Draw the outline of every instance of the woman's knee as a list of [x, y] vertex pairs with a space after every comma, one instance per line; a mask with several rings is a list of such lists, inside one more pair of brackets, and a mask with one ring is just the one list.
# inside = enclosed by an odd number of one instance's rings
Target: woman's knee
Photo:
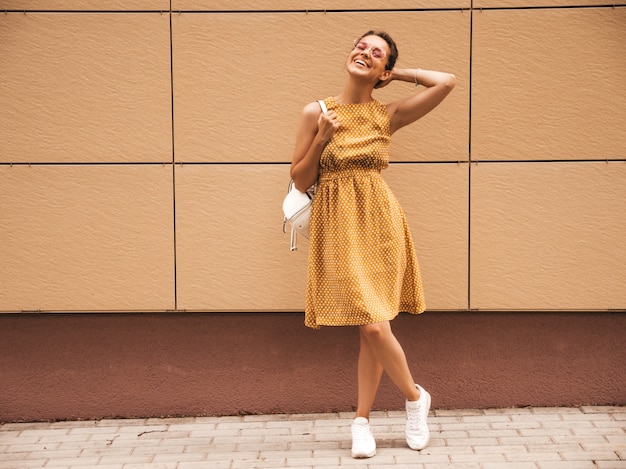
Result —
[[369, 341], [381, 340], [388, 336], [391, 332], [390, 326], [389, 322], [381, 322], [379, 323], [369, 324], [360, 326], [360, 332], [362, 337]]

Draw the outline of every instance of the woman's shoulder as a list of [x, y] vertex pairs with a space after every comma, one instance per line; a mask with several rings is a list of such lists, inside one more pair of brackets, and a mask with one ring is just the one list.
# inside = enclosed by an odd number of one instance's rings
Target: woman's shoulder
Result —
[[324, 105], [329, 109], [333, 107], [333, 100], [331, 96], [327, 98], [318, 100], [310, 102], [305, 105], [303, 110], [303, 114], [320, 116], [318, 115], [322, 112], [322, 108], [319, 101], [323, 101]]

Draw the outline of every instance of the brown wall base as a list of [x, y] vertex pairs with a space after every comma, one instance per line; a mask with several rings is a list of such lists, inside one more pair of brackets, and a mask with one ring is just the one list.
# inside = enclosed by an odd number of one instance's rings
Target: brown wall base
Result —
[[[358, 344], [356, 328], [326, 328], [315, 332], [304, 327], [302, 314], [276, 313], [141, 314], [0, 314], [0, 421], [23, 421], [190, 415], [216, 415], [254, 413], [299, 413], [353, 410], [356, 397], [356, 363]], [[402, 314], [393, 323], [393, 328], [405, 350], [416, 380], [433, 394], [433, 408], [469, 408], [531, 406], [607, 405], [626, 404], [626, 313], [441, 313], [437, 312], [416, 317]], [[375, 406], [380, 409], [401, 409], [404, 399], [385, 376]]]

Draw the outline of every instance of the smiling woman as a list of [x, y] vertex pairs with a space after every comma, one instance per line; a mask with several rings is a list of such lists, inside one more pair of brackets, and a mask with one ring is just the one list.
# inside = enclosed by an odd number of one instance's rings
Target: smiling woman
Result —
[[[352, 457], [357, 458], [373, 457], [377, 450], [369, 423], [369, 416], [384, 370], [406, 397], [406, 440], [411, 449], [422, 450], [429, 442], [427, 418], [431, 396], [413, 380], [404, 352], [392, 331], [390, 322], [400, 311], [418, 314], [426, 310], [420, 272], [408, 223], [398, 202], [379, 173], [388, 166], [391, 135], [401, 128], [419, 119], [437, 106], [455, 86], [455, 75], [418, 69], [395, 69], [398, 50], [392, 38], [384, 32], [368, 31], [357, 40], [346, 61], [347, 83], [339, 95], [325, 98], [328, 113], [322, 114], [316, 101], [305, 106], [299, 124], [291, 167], [291, 177], [302, 192], [317, 182], [317, 191], [311, 210], [309, 259], [305, 317], [305, 325], [315, 329], [325, 326], [358, 326], [360, 341], [358, 368], [358, 400], [356, 417], [352, 425]], [[426, 89], [386, 105], [372, 99], [373, 90], [387, 85], [393, 81], [402, 81], [425, 85]]]
[[[364, 52], [369, 49], [372, 57], [377, 60], [383, 60], [387, 55], [384, 45], [382, 48], [377, 46], [371, 45], [365, 40], [366, 37], [371, 36], [377, 37], [384, 40], [389, 50], [387, 61], [385, 63], [385, 69], [392, 71], [398, 58], [398, 50], [395, 42], [386, 32], [370, 30], [360, 38], [356, 40], [354, 45], [356, 50]], [[377, 88], [382, 85], [383, 81], [379, 80], [374, 87]]]

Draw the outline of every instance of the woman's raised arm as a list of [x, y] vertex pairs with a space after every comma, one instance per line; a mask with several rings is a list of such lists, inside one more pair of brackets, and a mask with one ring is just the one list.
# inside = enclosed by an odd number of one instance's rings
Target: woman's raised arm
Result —
[[388, 110], [390, 117], [390, 130], [392, 134], [399, 129], [416, 121], [431, 111], [442, 102], [445, 97], [452, 91], [456, 83], [456, 79], [455, 75], [448, 73], [436, 71], [417, 69], [397, 69], [393, 68], [391, 76], [382, 86], [384, 86], [393, 80], [409, 82], [425, 86], [427, 88], [420, 92], [392, 103], [388, 105]]

